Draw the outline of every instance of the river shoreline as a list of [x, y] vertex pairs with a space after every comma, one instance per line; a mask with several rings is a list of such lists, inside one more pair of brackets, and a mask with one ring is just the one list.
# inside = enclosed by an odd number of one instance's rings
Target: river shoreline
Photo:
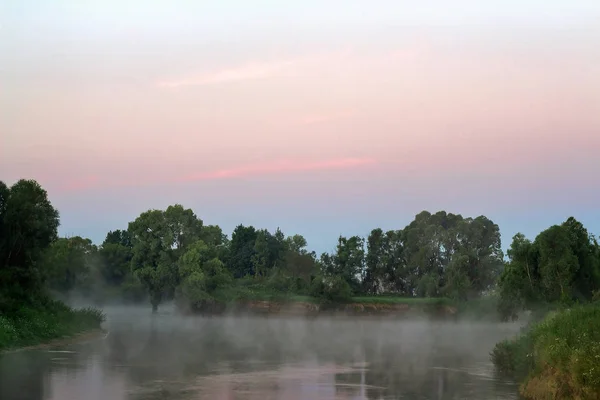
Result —
[[4, 349], [0, 349], [0, 355], [5, 354], [15, 353], [23, 351], [36, 350], [58, 346], [83, 343], [101, 338], [105, 338], [108, 334], [108, 331], [98, 328], [80, 332], [75, 334], [53, 339], [36, 344], [20, 347]]
[[296, 301], [288, 302], [261, 300], [254, 300], [227, 304], [217, 303], [210, 304], [200, 309], [180, 309], [181, 314], [190, 315], [216, 316], [221, 315], [257, 315], [287, 317], [305, 317], [309, 318], [322, 317], [382, 317], [393, 318], [426, 317], [445, 319], [456, 318], [459, 314], [459, 309], [455, 306], [444, 304], [410, 304], [400, 303], [396, 304], [374, 303], [316, 304], [318, 303]]

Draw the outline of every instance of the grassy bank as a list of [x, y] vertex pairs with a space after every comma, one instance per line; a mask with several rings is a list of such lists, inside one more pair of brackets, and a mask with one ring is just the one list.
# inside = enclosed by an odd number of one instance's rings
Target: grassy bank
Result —
[[533, 400], [552, 399], [600, 400], [600, 305], [594, 304], [551, 313], [542, 321], [536, 324], [516, 338], [499, 343], [492, 352], [492, 359], [498, 370], [513, 377], [522, 383], [520, 391], [525, 398]]
[[275, 285], [270, 282], [253, 278], [240, 278], [234, 284], [224, 285], [207, 293], [203, 291], [194, 299], [190, 297], [194, 292], [176, 294], [176, 304], [183, 313], [218, 314], [229, 312], [254, 312], [278, 314], [280, 312], [291, 312], [301, 314], [303, 309], [309, 314], [339, 312], [359, 315], [384, 314], [403, 314], [409, 316], [457, 317], [478, 320], [499, 320], [497, 309], [497, 297], [492, 295], [466, 301], [460, 301], [439, 297], [405, 297], [389, 294], [368, 296], [363, 295], [353, 296], [349, 287], [335, 286], [312, 287], [303, 293], [298, 293], [284, 285]]
[[87, 309], [75, 310], [58, 301], [46, 300], [34, 305], [22, 307], [10, 313], [0, 314], [0, 351], [44, 343], [51, 340], [75, 335], [87, 331], [100, 328], [100, 325], [104, 319], [104, 315], [96, 309]]

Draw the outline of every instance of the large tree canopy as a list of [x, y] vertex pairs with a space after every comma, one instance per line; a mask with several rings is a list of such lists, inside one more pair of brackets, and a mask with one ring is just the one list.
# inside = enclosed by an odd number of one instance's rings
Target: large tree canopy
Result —
[[521, 234], [515, 235], [508, 252], [509, 260], [499, 279], [500, 299], [499, 310], [504, 318], [514, 318], [519, 310], [532, 307], [541, 302], [555, 302], [590, 301], [600, 288], [600, 260], [597, 241], [594, 236], [589, 234], [580, 222], [571, 217], [561, 224], [552, 226], [542, 232], [531, 242]]
[[0, 294], [11, 292], [13, 297], [26, 299], [38, 292], [42, 281], [42, 275], [38, 269], [40, 260], [46, 249], [57, 237], [57, 229], [59, 225], [59, 213], [48, 200], [47, 193], [38, 183], [32, 180], [20, 180], [9, 188], [5, 183], [0, 182]]

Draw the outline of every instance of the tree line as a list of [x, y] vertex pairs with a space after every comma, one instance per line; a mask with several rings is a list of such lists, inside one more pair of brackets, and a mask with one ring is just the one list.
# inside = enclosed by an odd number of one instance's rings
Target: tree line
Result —
[[164, 301], [175, 300], [178, 305], [193, 310], [200, 310], [230, 301], [261, 295], [305, 295], [332, 302], [343, 302], [360, 295], [389, 295], [407, 297], [444, 297], [463, 302], [488, 295], [499, 297], [499, 310], [505, 319], [538, 302], [591, 301], [600, 286], [600, 252], [597, 240], [579, 222], [572, 218], [543, 232], [532, 242], [519, 233], [514, 237], [506, 260], [503, 254], [499, 226], [485, 216], [473, 218], [445, 212], [421, 212], [403, 229], [384, 231], [376, 227], [366, 238], [339, 236], [334, 252], [319, 254], [308, 250], [306, 238], [298, 234], [286, 235], [279, 229], [272, 231], [239, 224], [228, 237], [218, 225], [207, 225], [190, 209], [176, 203], [163, 210], [147, 210], [124, 228], [108, 232], [104, 241], [98, 247], [90, 239], [79, 237], [57, 237], [58, 213], [51, 205], [43, 188], [33, 180], [22, 180], [9, 187], [0, 181], [0, 255], [2, 262], [0, 297], [23, 296], [32, 290], [49, 290], [59, 293], [79, 293], [86, 296], [103, 295], [125, 301], [149, 301], [155, 311]]

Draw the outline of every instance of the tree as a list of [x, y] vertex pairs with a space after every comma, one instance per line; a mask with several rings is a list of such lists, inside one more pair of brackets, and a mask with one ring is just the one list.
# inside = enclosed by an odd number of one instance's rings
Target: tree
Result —
[[46, 191], [34, 180], [20, 180], [10, 187], [0, 181], [0, 292], [6, 293], [11, 292], [11, 299], [27, 299], [38, 294], [41, 290], [42, 276], [38, 269], [38, 264], [45, 250], [57, 237], [57, 229], [59, 225], [59, 213], [52, 205], [48, 199]]
[[176, 204], [168, 207], [164, 213], [164, 219], [166, 227], [166, 232], [171, 242], [171, 247], [175, 252], [177, 258], [184, 253], [187, 246], [201, 238], [203, 221], [197, 217], [191, 209], [185, 209], [181, 204]]
[[356, 292], [360, 291], [360, 279], [364, 272], [365, 251], [364, 248], [364, 239], [358, 236], [354, 236], [347, 238], [340, 236], [338, 239], [338, 243], [335, 254], [333, 258], [334, 274], [342, 277], [348, 284], [352, 290]]
[[407, 265], [402, 237], [402, 230], [392, 230], [385, 233], [382, 243], [383, 268], [385, 269], [385, 276], [384, 280], [385, 290], [397, 293], [406, 296], [413, 296], [413, 288], [411, 285], [411, 272]]
[[129, 231], [132, 237], [132, 269], [148, 291], [153, 311], [156, 312], [159, 304], [173, 291], [178, 282], [177, 271], [173, 254], [174, 236], [166, 220], [164, 212], [160, 210], [150, 210], [143, 213], [134, 221], [129, 223]]
[[332, 276], [319, 276], [314, 279], [312, 283], [310, 292], [312, 296], [318, 298], [324, 303], [346, 303], [352, 301], [352, 290], [346, 279], [339, 275], [334, 275]]
[[133, 247], [131, 238], [131, 234], [126, 230], [117, 230], [113, 231], [109, 231], [102, 245], [105, 246], [109, 244], [115, 244], [123, 246], [129, 248]]
[[163, 299], [170, 298], [174, 295], [174, 291], [179, 283], [179, 275], [177, 265], [177, 261], [190, 245], [194, 243], [202, 236], [202, 221], [198, 219], [191, 209], [186, 209], [181, 205], [177, 204], [168, 207], [165, 211], [157, 210], [150, 210], [143, 213], [134, 221], [130, 222], [128, 230], [131, 236], [132, 248], [132, 268], [138, 278], [148, 291], [154, 313]]
[[[406, 265], [402, 272], [405, 277], [402, 281], [407, 293], [411, 293], [415, 288], [418, 295], [426, 293], [440, 293], [450, 290], [454, 291], [460, 283], [461, 290], [468, 290], [468, 294], [461, 292], [460, 297], [477, 297], [490, 288], [495, 282], [503, 265], [503, 254], [501, 248], [499, 227], [486, 217], [468, 218], [442, 211], [432, 214], [424, 210], [416, 216], [414, 220], [402, 231], [403, 255]], [[453, 283], [447, 282], [451, 278]], [[432, 287], [437, 284], [437, 288]]]
[[90, 239], [77, 236], [69, 238], [59, 238], [50, 245], [45, 252], [39, 264], [43, 267], [44, 277], [49, 288], [61, 293], [67, 293], [72, 291], [77, 288], [83, 290], [88, 289], [91, 284], [91, 268], [92, 258], [96, 255], [97, 249]]
[[318, 267], [317, 267], [314, 253], [301, 253], [290, 250], [287, 250], [284, 256], [285, 274], [291, 277], [294, 283], [295, 289], [297, 292], [305, 293], [309, 290], [310, 284], [313, 279], [318, 273]]
[[449, 239], [452, 233], [448, 234], [444, 230], [455, 228], [455, 224], [449, 223], [448, 219], [453, 219], [454, 215], [441, 212], [434, 215], [424, 210], [415, 216], [414, 220], [404, 229], [402, 235], [408, 272], [407, 276], [408, 280], [407, 285], [410, 292], [414, 291], [421, 296], [427, 293], [437, 293], [438, 289], [432, 286], [443, 284], [442, 277], [444, 268], [448, 261], [443, 255], [452, 256], [454, 249], [443, 247], [444, 239]]
[[226, 244], [227, 240], [227, 236], [223, 233], [221, 228], [217, 225], [207, 225], [202, 227], [200, 234], [200, 239], [206, 243], [210, 245], [218, 246]]
[[473, 283], [468, 274], [469, 271], [470, 261], [468, 256], [461, 254], [453, 257], [445, 272], [445, 284], [442, 290], [442, 292], [446, 297], [457, 300], [467, 300]]
[[253, 275], [257, 277], [266, 276], [267, 272], [269, 268], [269, 250], [268, 237], [269, 233], [265, 230], [261, 230], [257, 232], [252, 256], [251, 257], [252, 267], [252, 271]]
[[107, 243], [106, 240], [98, 251], [98, 255], [100, 266], [100, 272], [106, 284], [113, 286], [121, 286], [131, 271], [131, 261], [133, 256], [132, 249], [117, 243]]
[[225, 265], [216, 257], [217, 253], [215, 246], [206, 244], [203, 240], [199, 240], [192, 245], [188, 249], [182, 256], [179, 261], [179, 272], [182, 280], [180, 285], [177, 290], [177, 299], [180, 304], [183, 302], [191, 308], [195, 310], [201, 310], [207, 305], [215, 303], [216, 300], [215, 295], [218, 289], [228, 286], [231, 282], [232, 277], [225, 267]]
[[600, 288], [600, 283], [598, 271], [600, 260], [596, 241], [578, 221], [571, 217], [560, 225], [554, 225], [540, 233], [532, 243], [521, 234], [515, 235], [508, 253], [509, 260], [500, 277], [498, 284], [500, 291], [499, 311], [504, 318], [515, 318], [518, 311], [522, 309], [532, 309], [540, 303], [571, 302], [575, 300], [590, 301], [594, 298], [594, 292]]
[[585, 301], [591, 301], [594, 291], [600, 288], [600, 259], [596, 253], [597, 247], [597, 243], [595, 237], [589, 234], [586, 228], [578, 221], [574, 218], [570, 216], [561, 226], [566, 230], [569, 237], [569, 243], [574, 255], [577, 257], [579, 267], [575, 274], [573, 285], [574, 296], [579, 299]]
[[302, 235], [296, 234], [295, 235], [287, 237], [285, 241], [287, 249], [293, 252], [300, 254], [307, 254], [306, 245], [307, 247], [307, 241]]
[[484, 291], [490, 288], [495, 282], [503, 265], [503, 253], [501, 249], [501, 240], [499, 227], [490, 220], [484, 216], [480, 216], [474, 219], [468, 218], [461, 221], [458, 225], [458, 246], [457, 251], [462, 256], [467, 256], [468, 260], [465, 265], [468, 278], [470, 282], [470, 291], [472, 296], [478, 296]]
[[372, 230], [367, 240], [367, 253], [365, 263], [365, 272], [363, 280], [363, 289], [365, 293], [375, 294], [380, 291], [386, 278], [385, 274], [386, 270], [384, 250], [384, 236], [383, 231], [379, 228]]
[[539, 251], [539, 269], [541, 277], [541, 284], [545, 299], [548, 301], [566, 300], [572, 298], [572, 282], [579, 268], [578, 260], [570, 245], [568, 230], [563, 226], [555, 225], [540, 233], [536, 239], [537, 247]]
[[246, 275], [253, 275], [253, 267], [252, 258], [255, 252], [254, 248], [257, 236], [257, 230], [252, 226], [246, 227], [240, 224], [233, 231], [230, 244], [230, 253], [228, 265], [227, 267], [232, 273], [235, 278], [240, 278]]

